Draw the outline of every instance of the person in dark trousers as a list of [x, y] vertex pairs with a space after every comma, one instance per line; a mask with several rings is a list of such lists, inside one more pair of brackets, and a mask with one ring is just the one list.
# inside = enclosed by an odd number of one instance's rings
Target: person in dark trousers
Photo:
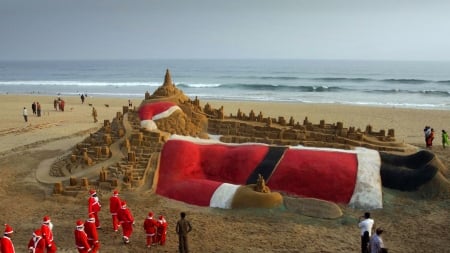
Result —
[[32, 105], [32, 111], [34, 116], [36, 113], [36, 107], [37, 109], [36, 104], [36, 102], [33, 102]]
[[362, 215], [359, 220], [358, 226], [361, 230], [361, 253], [369, 253], [369, 247], [370, 237], [371, 237], [374, 224], [374, 220], [370, 218], [370, 213], [366, 212], [363, 217]]
[[177, 235], [178, 233], [179, 241], [179, 252], [182, 253], [187, 253], [189, 252], [188, 245], [188, 240], [187, 236], [190, 231], [192, 231], [192, 227], [190, 223], [187, 219], [185, 219], [186, 214], [182, 211], [180, 214], [181, 219], [177, 221], [176, 230]]
[[84, 103], [85, 97], [83, 93], [80, 98], [81, 98], [81, 101], [83, 105]]

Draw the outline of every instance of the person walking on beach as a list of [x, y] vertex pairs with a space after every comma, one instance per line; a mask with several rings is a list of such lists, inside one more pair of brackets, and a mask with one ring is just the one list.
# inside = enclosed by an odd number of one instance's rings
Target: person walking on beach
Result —
[[160, 245], [165, 245], [168, 224], [163, 215], [160, 215], [158, 219], [157, 232], [157, 241], [159, 244]]
[[14, 231], [13, 231], [12, 227], [7, 224], [5, 224], [5, 228], [3, 237], [0, 240], [0, 252], [5, 253], [15, 253], [15, 251], [13, 243], [11, 238]]
[[82, 104], [84, 104], [84, 100], [85, 100], [84, 94], [81, 94], [81, 98], [80, 96]]
[[95, 216], [92, 214], [90, 214], [88, 219], [84, 222], [84, 230], [87, 236], [88, 243], [91, 249], [91, 251], [92, 253], [96, 253], [99, 249], [100, 245], [99, 243], [98, 232], [95, 223]]
[[31, 107], [32, 109], [33, 115], [37, 114], [36, 113], [36, 102], [33, 102]]
[[98, 198], [97, 193], [94, 189], [91, 189], [89, 192], [90, 196], [88, 200], [88, 215], [93, 214], [95, 218], [95, 222], [96, 228], [101, 228], [100, 223], [98, 215], [98, 212], [102, 211], [101, 210], [101, 205]]
[[76, 229], [74, 230], [75, 244], [77, 248], [79, 253], [86, 253], [91, 252], [91, 249], [89, 245], [87, 235], [84, 230], [84, 225], [82, 220], [78, 220], [76, 223]]
[[182, 253], [187, 253], [189, 252], [188, 245], [188, 238], [187, 236], [190, 231], [192, 231], [192, 227], [190, 223], [185, 217], [186, 216], [185, 212], [181, 212], [180, 214], [180, 218], [177, 222], [176, 229], [176, 233], [178, 234], [179, 240], [179, 252]]
[[445, 146], [448, 146], [449, 144], [449, 140], [448, 133], [444, 130], [442, 130], [442, 145], [445, 150]]
[[53, 230], [53, 225], [49, 216], [44, 216], [43, 218], [43, 222], [41, 227], [41, 231], [43, 238], [44, 238], [47, 249], [47, 253], [55, 253], [57, 250], [56, 243], [55, 245], [53, 235], [52, 228]]
[[92, 114], [94, 121], [94, 123], [97, 123], [98, 122], [97, 117], [97, 111], [94, 106], [93, 108], [92, 106]]
[[112, 223], [114, 232], [117, 232], [118, 230], [119, 225], [118, 216], [117, 216], [119, 211], [121, 207], [121, 200], [119, 196], [119, 192], [116, 190], [114, 190], [113, 193], [114, 194], [110, 197], [109, 202], [110, 213], [112, 217]]
[[28, 120], [28, 113], [26, 107], [24, 107], [23, 110], [23, 116], [26, 123]]
[[28, 244], [28, 248], [29, 252], [34, 253], [45, 253], [45, 241], [42, 236], [41, 230], [40, 229], [36, 229], [33, 233], [31, 238]]
[[370, 214], [371, 213], [367, 212], [363, 215], [359, 219], [358, 227], [360, 228], [361, 234], [360, 232], [361, 238], [361, 253], [369, 253], [369, 247], [370, 237], [372, 233], [374, 222], [374, 220], [370, 218]]
[[370, 253], [387, 253], [387, 249], [385, 248], [383, 240], [381, 236], [381, 234], [385, 231], [380, 227], [376, 229], [376, 233], [372, 237], [370, 241]]
[[147, 248], [150, 248], [152, 244], [156, 244], [157, 242], [156, 235], [158, 222], [154, 219], [153, 215], [154, 216], [153, 212], [149, 212], [145, 220], [144, 221], [143, 227], [145, 232], [146, 238], [146, 244]]
[[118, 218], [120, 223], [122, 227], [123, 238], [123, 242], [126, 244], [130, 243], [130, 238], [133, 231], [134, 219], [133, 215], [132, 214], [125, 201], [122, 201], [121, 206], [121, 208], [118, 213]]

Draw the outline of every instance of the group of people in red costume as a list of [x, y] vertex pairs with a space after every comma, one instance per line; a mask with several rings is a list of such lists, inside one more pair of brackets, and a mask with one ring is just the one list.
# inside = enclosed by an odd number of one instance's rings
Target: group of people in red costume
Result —
[[[79, 253], [94, 253], [99, 252], [100, 244], [97, 230], [101, 228], [98, 214], [101, 210], [101, 205], [96, 191], [92, 189], [89, 192], [90, 196], [88, 200], [88, 218], [84, 221], [80, 219], [76, 221], [76, 226], [74, 232], [75, 244]], [[120, 199], [118, 190], [114, 190], [112, 195], [109, 200], [110, 208], [110, 213], [112, 217], [112, 226], [114, 231], [118, 232], [119, 228], [122, 228], [122, 237], [125, 244], [130, 243], [130, 238], [132, 234], [135, 221], [131, 211], [128, 207], [125, 200]], [[44, 216], [41, 227], [33, 232], [32, 237], [29, 241], [28, 246], [29, 253], [57, 253], [57, 248], [53, 236], [53, 225], [49, 216]], [[149, 212], [144, 221], [143, 227], [146, 237], [146, 245], [149, 249], [153, 245], [165, 245], [168, 224], [163, 215], [155, 218], [153, 212]], [[4, 236], [0, 238], [0, 253], [15, 253], [14, 245], [12, 241], [13, 229], [10, 225], [5, 224]]]

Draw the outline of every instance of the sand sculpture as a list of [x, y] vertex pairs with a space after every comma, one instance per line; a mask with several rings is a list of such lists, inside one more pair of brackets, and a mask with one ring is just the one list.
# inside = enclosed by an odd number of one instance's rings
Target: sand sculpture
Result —
[[[142, 187], [151, 188], [158, 194], [190, 203], [225, 208], [262, 207], [272, 208], [283, 205], [304, 214], [320, 217], [333, 218], [342, 215], [340, 208], [333, 203], [348, 203], [353, 194], [360, 194], [354, 185], [347, 190], [345, 200], [305, 194], [300, 196], [285, 189], [278, 190], [270, 186], [273, 182], [272, 174], [256, 174], [253, 181], [239, 181], [234, 182], [220, 173], [210, 177], [203, 164], [199, 165], [201, 176], [197, 175], [191, 179], [196, 182], [203, 180], [215, 191], [220, 183], [226, 189], [215, 196], [213, 201], [208, 197], [205, 204], [201, 201], [176, 197], [176, 187], [166, 184], [170, 182], [179, 184], [181, 181], [173, 181], [173, 171], [167, 171], [165, 155], [170, 156], [171, 152], [169, 143], [173, 142], [173, 136], [179, 136], [208, 141], [209, 134], [220, 135], [220, 146], [237, 147], [253, 150], [258, 147], [288, 150], [292, 153], [305, 152], [292, 147], [301, 145], [307, 149], [322, 149], [322, 152], [330, 152], [330, 148], [337, 149], [342, 153], [355, 153], [355, 147], [370, 149], [372, 153], [377, 153], [379, 169], [366, 175], [379, 175], [371, 179], [373, 188], [378, 188], [375, 208], [380, 208], [381, 196], [381, 181], [388, 187], [401, 190], [422, 190], [429, 198], [449, 191], [448, 182], [439, 172], [446, 169], [435, 156], [428, 152], [419, 152], [411, 156], [400, 156], [389, 153], [393, 151], [406, 154], [415, 148], [407, 144], [396, 142], [394, 129], [374, 131], [370, 125], [363, 131], [354, 127], [345, 128], [342, 122], [328, 124], [323, 120], [316, 124], [310, 123], [306, 117], [301, 124], [291, 117], [288, 121], [282, 116], [276, 118], [264, 117], [262, 111], [257, 114], [252, 110], [248, 115], [239, 110], [236, 114], [224, 115], [224, 108], [214, 109], [208, 103], [202, 108], [198, 99], [191, 100], [175, 86], [167, 69], [163, 85], [152, 94], [147, 92], [138, 110], [124, 106], [122, 112], [118, 112], [113, 122], [105, 121], [103, 127], [96, 133], [92, 134], [82, 143], [78, 144], [68, 156], [53, 163], [51, 173], [56, 179], [54, 190], [55, 194], [73, 195], [91, 188], [102, 188], [108, 191], [114, 188], [133, 190]], [[418, 179], [419, 181], [409, 185], [402, 182], [404, 177]], [[145, 114], [142, 110], [147, 107], [152, 108], [150, 113]], [[234, 192], [232, 199], [225, 196], [230, 190]], [[340, 189], [340, 185], [335, 185], [331, 191]], [[351, 177], [358, 175], [358, 170], [354, 170]], [[274, 162], [269, 160], [277, 167], [279, 160]], [[180, 159], [186, 164], [193, 163]], [[162, 108], [154, 109], [155, 104]], [[286, 154], [280, 153], [284, 160]], [[191, 185], [186, 185], [187, 189], [191, 189]], [[184, 157], [178, 153], [177, 157]], [[371, 207], [362, 205], [362, 208]]]

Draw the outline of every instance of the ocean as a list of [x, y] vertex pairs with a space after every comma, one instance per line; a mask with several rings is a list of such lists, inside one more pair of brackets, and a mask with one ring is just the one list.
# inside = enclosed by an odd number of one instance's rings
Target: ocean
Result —
[[143, 98], [146, 91], [151, 93], [163, 83], [166, 68], [170, 70], [173, 82], [189, 97], [204, 100], [271, 101], [286, 102], [341, 104], [446, 110], [450, 110], [450, 62], [369, 61], [330, 60], [183, 60], [126, 60], [72, 61], [0, 61], [0, 94], [36, 94], [56, 96], [77, 96], [83, 93], [91, 97]]

